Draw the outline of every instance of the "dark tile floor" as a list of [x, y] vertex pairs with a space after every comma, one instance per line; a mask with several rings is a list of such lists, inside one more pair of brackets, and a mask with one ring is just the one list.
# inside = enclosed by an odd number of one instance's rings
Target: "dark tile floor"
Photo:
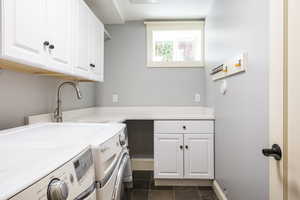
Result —
[[154, 184], [153, 173], [149, 171], [150, 172], [135, 171], [133, 174], [134, 179], [133, 188], [127, 191], [127, 199], [132, 200], [218, 200], [214, 192], [211, 187], [188, 187], [156, 186]]

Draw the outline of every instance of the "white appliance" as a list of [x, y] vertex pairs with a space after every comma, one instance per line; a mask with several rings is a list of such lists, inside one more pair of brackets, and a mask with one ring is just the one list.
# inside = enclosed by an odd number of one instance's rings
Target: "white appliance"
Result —
[[94, 172], [94, 167], [91, 149], [88, 148], [72, 159], [58, 168], [43, 178], [37, 181], [30, 186], [14, 196], [9, 200], [96, 200], [96, 196], [94, 180], [95, 175]]
[[[84, 123], [47, 123], [43, 124], [38, 124], [29, 126], [25, 128], [19, 128], [4, 132], [10, 135], [10, 140], [14, 140], [14, 143], [23, 144], [34, 146], [38, 145], [39, 147], [44, 148], [48, 147], [51, 148], [61, 148], [65, 151], [77, 147], [77, 150], [80, 146], [91, 145], [92, 153], [95, 167], [94, 170], [96, 179], [95, 180], [95, 184], [97, 196], [97, 200], [116, 200], [120, 199], [122, 189], [124, 181], [132, 182], [132, 176], [130, 164], [130, 159], [127, 147], [128, 143], [126, 135], [126, 125], [118, 123], [112, 124]], [[6, 142], [3, 137], [1, 143], [5, 144]]]
[[129, 183], [125, 185], [132, 185], [132, 175], [131, 162], [128, 149], [128, 142], [127, 137], [126, 126], [122, 124], [121, 126], [119, 123], [119, 131], [109, 140], [99, 145], [98, 146], [96, 141], [92, 144], [93, 156], [95, 161], [95, 165], [97, 194], [97, 200], [120, 200], [123, 194], [124, 183]]

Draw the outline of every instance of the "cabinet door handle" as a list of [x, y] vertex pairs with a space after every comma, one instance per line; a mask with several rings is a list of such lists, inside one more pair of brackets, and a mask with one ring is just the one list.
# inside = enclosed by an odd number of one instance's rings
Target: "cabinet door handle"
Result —
[[180, 145], [180, 149], [182, 150], [183, 149], [183, 145]]
[[49, 49], [53, 50], [55, 47], [52, 43], [49, 47]]
[[186, 126], [185, 125], [182, 127], [184, 131], [185, 129], [186, 131]]
[[94, 64], [90, 64], [90, 67], [95, 68], [95, 65]]
[[50, 45], [49, 41], [46, 41], [42, 44], [45, 46], [49, 46]]
[[185, 148], [188, 149], [189, 148], [188, 145], [185, 145]]

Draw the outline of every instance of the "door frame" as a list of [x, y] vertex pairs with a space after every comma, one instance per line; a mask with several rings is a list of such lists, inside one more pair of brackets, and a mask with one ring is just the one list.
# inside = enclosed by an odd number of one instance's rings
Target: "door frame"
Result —
[[288, 144], [287, 124], [288, 120], [288, 103], [287, 105], [288, 97], [288, 80], [288, 14], [288, 0], [277, 0], [275, 1], [270, 1], [270, 53], [269, 76], [269, 127], [270, 145], [277, 143], [282, 147], [283, 155], [282, 161], [278, 162], [273, 159], [270, 159], [269, 166], [270, 175], [269, 184], [269, 200], [287, 200], [288, 198], [288, 156], [287, 152]]

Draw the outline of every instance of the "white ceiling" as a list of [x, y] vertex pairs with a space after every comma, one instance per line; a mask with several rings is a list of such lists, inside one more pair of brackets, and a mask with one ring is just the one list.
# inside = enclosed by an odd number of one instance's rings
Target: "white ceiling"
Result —
[[211, 4], [213, 0], [159, 0], [159, 3], [155, 4], [133, 4], [128, 0], [86, 0], [104, 24], [121, 24], [126, 22], [124, 21], [141, 20], [170, 19], [197, 19], [206, 17], [209, 11]]

